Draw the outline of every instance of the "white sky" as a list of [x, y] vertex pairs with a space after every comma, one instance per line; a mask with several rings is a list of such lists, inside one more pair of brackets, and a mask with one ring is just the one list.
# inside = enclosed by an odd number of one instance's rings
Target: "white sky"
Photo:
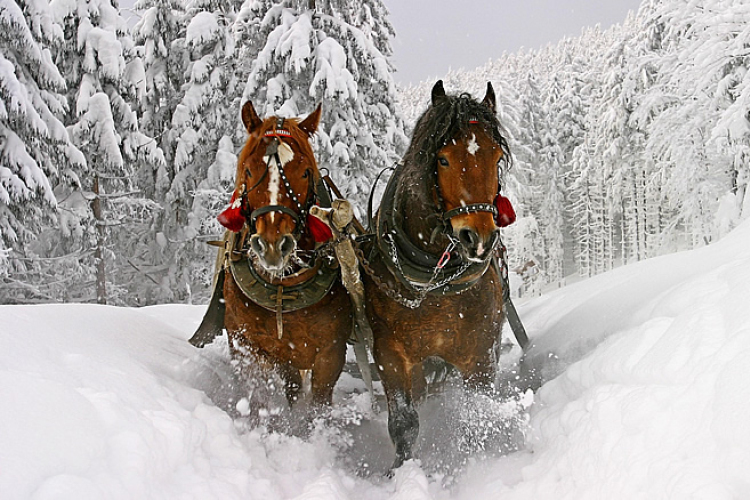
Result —
[[501, 56], [503, 52], [515, 52], [522, 48], [535, 49], [558, 41], [567, 35], [578, 36], [583, 28], [599, 24], [604, 28], [623, 21], [629, 10], [637, 11], [642, 0], [388, 0], [383, 0], [390, 13], [390, 20], [396, 31], [396, 37], [392, 42], [394, 57], [393, 61], [398, 71], [395, 76], [397, 83], [408, 84], [443, 76], [451, 69], [473, 69]]

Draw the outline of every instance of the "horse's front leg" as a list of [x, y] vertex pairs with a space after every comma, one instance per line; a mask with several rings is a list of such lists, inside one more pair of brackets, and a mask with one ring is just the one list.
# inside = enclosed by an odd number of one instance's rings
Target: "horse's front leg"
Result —
[[419, 434], [419, 416], [413, 405], [412, 384], [412, 372], [413, 366], [402, 353], [402, 349], [395, 348], [376, 338], [375, 347], [375, 354], [381, 379], [386, 395], [388, 410], [388, 429], [390, 437], [396, 448], [396, 456], [392, 469], [398, 468], [407, 460], [412, 459], [412, 449]]
[[289, 363], [287, 363], [279, 366], [278, 372], [284, 383], [285, 394], [290, 407], [290, 408], [298, 401], [300, 392], [302, 385], [302, 377], [300, 371]]
[[324, 349], [320, 350], [315, 357], [314, 365], [312, 371], [311, 384], [312, 402], [315, 407], [319, 407], [332, 404], [332, 396], [334, 387], [343, 369], [345, 363], [346, 347], [346, 342], [339, 340], [334, 340], [332, 344]]

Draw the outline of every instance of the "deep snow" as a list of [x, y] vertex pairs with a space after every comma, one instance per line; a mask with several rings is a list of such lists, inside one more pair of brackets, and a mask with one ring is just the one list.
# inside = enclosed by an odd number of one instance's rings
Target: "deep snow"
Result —
[[[540, 387], [527, 413], [528, 395], [506, 401], [487, 401], [449, 386], [445, 395], [429, 400], [423, 408], [422, 462], [408, 462], [389, 480], [377, 472], [392, 458], [383, 413], [370, 414], [366, 395], [356, 395], [361, 383], [347, 374], [338, 385], [335, 410], [304, 438], [247, 427], [229, 417], [232, 372], [221, 343], [199, 351], [185, 342], [203, 313], [203, 307], [175, 305], [135, 309], [82, 305], [0, 306], [0, 497], [4, 499], [285, 499], [614, 499], [750, 499], [750, 275], [750, 220], [710, 247], [649, 260], [586, 280], [520, 305], [519, 310], [535, 345], [524, 361], [522, 375]], [[460, 454], [458, 426], [499, 431], [473, 448], [467, 460], [439, 460]], [[522, 439], [522, 450], [502, 455]], [[505, 364], [513, 362], [516, 349], [506, 356]]]

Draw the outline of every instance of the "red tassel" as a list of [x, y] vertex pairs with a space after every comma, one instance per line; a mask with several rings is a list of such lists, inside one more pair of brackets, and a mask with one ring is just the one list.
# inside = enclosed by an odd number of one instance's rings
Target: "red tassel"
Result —
[[241, 200], [237, 200], [237, 192], [235, 189], [230, 202], [230, 206], [219, 214], [217, 218], [221, 225], [233, 232], [237, 232], [241, 231], [245, 223], [245, 219], [242, 213], [242, 204]]
[[333, 237], [332, 232], [330, 228], [324, 223], [316, 217], [308, 214], [307, 219], [307, 224], [311, 234], [313, 237], [316, 243], [322, 243], [327, 241]]
[[496, 218], [496, 224], [500, 227], [505, 227], [514, 223], [516, 219], [516, 214], [509, 199], [499, 193], [495, 201], [495, 205], [498, 210], [498, 214]]

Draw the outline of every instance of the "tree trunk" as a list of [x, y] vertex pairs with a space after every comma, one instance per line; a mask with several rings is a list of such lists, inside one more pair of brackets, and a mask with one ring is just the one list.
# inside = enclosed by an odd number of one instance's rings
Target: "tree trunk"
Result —
[[95, 221], [97, 234], [97, 241], [95, 251], [96, 275], [96, 299], [98, 304], [107, 304], [105, 264], [104, 255], [105, 233], [105, 228], [102, 209], [98, 175], [95, 175], [94, 179], [93, 190], [95, 197], [92, 202], [92, 209]]

